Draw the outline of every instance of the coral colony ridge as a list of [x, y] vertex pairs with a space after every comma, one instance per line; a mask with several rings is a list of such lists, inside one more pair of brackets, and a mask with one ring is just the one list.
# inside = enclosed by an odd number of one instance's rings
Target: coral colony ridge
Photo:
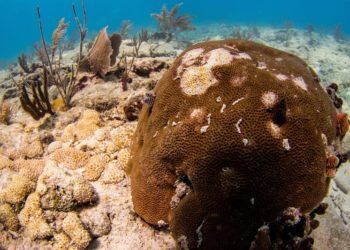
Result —
[[[69, 24], [62, 18], [48, 41], [40, 7], [36, 11], [40, 36], [33, 55], [20, 54], [17, 63], [1, 73], [0, 96], [0, 249], [255, 249], [347, 249], [350, 218], [350, 186], [347, 161], [350, 154], [348, 131], [349, 127], [346, 87], [350, 64], [350, 44], [340, 26], [335, 27], [332, 35], [322, 34], [311, 25], [302, 30], [294, 28], [292, 22], [285, 22], [281, 28], [254, 27], [222, 25], [218, 28], [194, 27], [190, 14], [180, 14], [181, 3], [169, 9], [164, 5], [160, 12], [150, 14], [158, 26], [157, 30], [141, 29], [137, 34], [131, 34], [132, 21], [123, 21], [119, 31], [109, 32], [108, 27], [102, 27], [92, 40], [88, 33], [88, 13], [83, 0], [81, 6], [71, 6], [79, 39], [71, 42], [66, 35]], [[226, 36], [216, 34], [211, 30], [225, 30]], [[323, 56], [337, 50], [331, 58]]]

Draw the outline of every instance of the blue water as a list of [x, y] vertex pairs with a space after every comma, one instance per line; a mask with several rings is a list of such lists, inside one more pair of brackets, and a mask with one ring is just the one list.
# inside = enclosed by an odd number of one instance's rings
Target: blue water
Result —
[[[249, 1], [237, 0], [223, 0], [219, 1], [205, 0], [183, 0], [182, 13], [188, 13], [194, 16], [194, 24], [218, 23], [222, 22], [227, 23], [263, 25], [279, 26], [287, 20], [292, 22], [297, 27], [303, 28], [310, 23], [320, 29], [330, 32], [335, 25], [339, 24], [345, 33], [350, 34], [350, 22], [349, 18], [350, 0], [336, 0], [332, 1], [318, 0], [253, 0]], [[66, 18], [70, 25], [70, 29], [76, 29], [70, 4], [75, 3], [79, 13], [81, 1], [73, 0], [1, 0], [0, 17], [0, 28], [1, 32], [0, 47], [0, 62], [13, 60], [19, 53], [29, 51], [35, 42], [39, 40], [39, 34], [36, 15], [36, 7], [40, 6], [45, 33], [49, 39], [61, 16]], [[86, 6], [88, 18], [88, 29], [92, 34], [108, 24], [110, 32], [118, 29], [122, 20], [131, 20], [134, 25], [134, 31], [141, 27], [155, 27], [156, 23], [149, 14], [159, 12], [163, 4], [167, 4], [169, 8], [180, 1], [170, 0], [166, 1], [156, 0], [86, 0]]]

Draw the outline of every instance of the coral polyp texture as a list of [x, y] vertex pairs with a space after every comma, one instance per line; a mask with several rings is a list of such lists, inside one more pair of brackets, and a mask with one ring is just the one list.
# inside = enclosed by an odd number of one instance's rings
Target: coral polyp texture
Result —
[[148, 223], [156, 225], [168, 223], [173, 236], [181, 247], [209, 249], [248, 249], [261, 226], [268, 222], [273, 221], [289, 207], [294, 207], [307, 214], [317, 207], [327, 193], [331, 177], [329, 168], [336, 169], [341, 161], [328, 158], [337, 158], [340, 153], [340, 142], [344, 132], [338, 129], [347, 127], [339, 123], [339, 110], [334, 106], [333, 102], [321, 85], [317, 76], [307, 64], [297, 57], [285, 52], [252, 42], [237, 40], [225, 40], [200, 43], [192, 46], [182, 53], [158, 83], [154, 91], [154, 102], [145, 104], [141, 112], [131, 151], [131, 157], [128, 164], [128, 172], [131, 176], [132, 196], [135, 211]]

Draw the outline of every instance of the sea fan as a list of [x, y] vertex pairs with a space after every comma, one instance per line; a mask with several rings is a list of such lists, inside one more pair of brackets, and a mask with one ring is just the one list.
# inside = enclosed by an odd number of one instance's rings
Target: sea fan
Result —
[[101, 30], [94, 43], [88, 55], [88, 60], [91, 68], [95, 73], [99, 73], [103, 78], [108, 71], [108, 70], [111, 64], [111, 56], [113, 53], [112, 45], [107, 33], [107, 27], [106, 27]]

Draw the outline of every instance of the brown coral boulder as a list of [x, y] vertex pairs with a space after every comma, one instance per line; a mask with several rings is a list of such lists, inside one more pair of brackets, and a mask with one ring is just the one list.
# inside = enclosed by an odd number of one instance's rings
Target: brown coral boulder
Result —
[[174, 237], [182, 247], [209, 249], [247, 249], [259, 227], [272, 220], [289, 207], [295, 207], [305, 214], [314, 209], [327, 193], [330, 178], [327, 174], [327, 156], [335, 157], [340, 138], [337, 135], [337, 110], [320, 84], [317, 76], [302, 60], [290, 54], [252, 42], [233, 40], [200, 43], [192, 46], [180, 55], [156, 86], [154, 103], [147, 101], [142, 110], [134, 139], [128, 170], [131, 176], [132, 196], [135, 211], [150, 224], [169, 224]]

